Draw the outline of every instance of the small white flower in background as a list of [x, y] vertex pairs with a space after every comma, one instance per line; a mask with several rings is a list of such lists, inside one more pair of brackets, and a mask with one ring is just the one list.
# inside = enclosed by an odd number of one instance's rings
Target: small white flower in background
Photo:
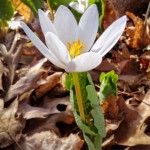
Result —
[[69, 3], [69, 6], [78, 12], [83, 14], [88, 6], [89, 6], [89, 4], [88, 0], [78, 0], [78, 2], [73, 2]]
[[35, 46], [39, 49], [42, 54], [46, 57], [55, 65], [63, 69], [67, 72], [82, 72], [91, 70], [98, 66], [101, 62], [103, 57], [116, 43], [119, 39], [123, 32], [125, 28], [127, 20], [127, 18], [125, 15], [116, 21], [102, 34], [98, 40], [94, 43], [96, 36], [98, 28], [99, 21], [98, 11], [95, 4], [89, 7], [82, 16], [78, 25], [72, 13], [68, 8], [64, 6], [60, 6], [56, 12], [54, 22], [49, 19], [42, 10], [38, 10], [39, 18], [40, 22], [43, 33], [44, 34], [47, 48], [43, 43], [30, 29], [25, 23], [21, 22], [21, 25], [24, 30]]

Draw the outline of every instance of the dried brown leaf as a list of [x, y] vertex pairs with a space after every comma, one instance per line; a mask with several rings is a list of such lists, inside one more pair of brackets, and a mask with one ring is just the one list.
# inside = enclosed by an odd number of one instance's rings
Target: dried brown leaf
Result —
[[57, 108], [59, 105], [65, 108], [68, 113], [70, 110], [70, 115], [72, 114], [71, 111], [69, 98], [67, 97], [63, 98], [59, 99], [60, 98], [49, 99], [45, 98], [42, 105], [41, 103], [40, 106], [41, 107], [34, 107], [26, 103], [28, 102], [24, 101], [19, 104], [18, 113], [19, 111], [22, 115], [23, 113], [23, 118], [27, 119], [36, 118], [45, 118], [49, 115], [61, 113], [61, 111]]
[[62, 72], [57, 72], [49, 76], [45, 79], [44, 83], [43, 83], [36, 89], [35, 90], [35, 95], [38, 100], [40, 97], [41, 97], [53, 88], [59, 83], [60, 83], [60, 79], [62, 75]]
[[138, 82], [143, 76], [143, 74], [139, 74], [133, 75], [127, 74], [129, 75], [120, 75], [119, 78], [121, 80], [127, 83], [128, 83], [128, 85], [132, 86], [138, 83]]
[[63, 73], [61, 76], [59, 84], [58, 84], [51, 90], [49, 94], [53, 96], [57, 96], [55, 97], [60, 96], [67, 94], [69, 92], [66, 88], [66, 85], [65, 85], [67, 73]]
[[117, 97], [113, 95], [110, 95], [104, 102], [101, 106], [102, 106], [103, 113], [107, 115], [107, 117], [110, 116], [108, 117], [115, 120], [119, 114], [117, 113], [119, 113], [119, 109], [117, 105]]
[[49, 109], [51, 108], [47, 109], [39, 107], [34, 107], [30, 105], [25, 102], [21, 102], [23, 103], [20, 103], [19, 108], [19, 112], [22, 113], [23, 113], [23, 118], [27, 119], [36, 118], [45, 118], [49, 115], [51, 114], [58, 113], [58, 110], [52, 109], [54, 110]]
[[124, 60], [125, 59], [130, 59], [130, 56], [131, 54], [125, 43], [120, 43], [119, 48], [116, 52], [115, 50], [111, 52], [113, 53], [112, 54], [116, 62], [119, 62]]
[[71, 134], [67, 137], [62, 138], [58, 137], [55, 133], [48, 131], [42, 132], [33, 134], [32, 136], [27, 136], [23, 138], [20, 142], [21, 146], [23, 149], [24, 150], [80, 150], [84, 142], [82, 141], [78, 135], [72, 134]]
[[42, 102], [44, 103], [39, 106], [46, 109], [49, 109], [49, 112], [52, 114], [45, 119], [37, 119], [31, 120], [29, 124], [27, 133], [30, 134], [37, 133], [43, 131], [50, 130], [54, 132], [58, 135], [60, 136], [61, 135], [59, 130], [57, 126], [56, 125], [57, 122], [63, 122], [67, 124], [72, 124], [74, 121], [74, 119], [70, 102], [69, 97], [57, 98], [50, 98], [46, 97]]
[[36, 88], [37, 84], [37, 81], [40, 77], [40, 73], [41, 75], [42, 71], [40, 71], [40, 69], [44, 62], [46, 62], [47, 59], [45, 58], [41, 60], [36, 64], [30, 68], [29, 69], [25, 75], [25, 76], [20, 78], [15, 84], [11, 85], [7, 94], [5, 98], [5, 101], [8, 101], [18, 95], [20, 95], [26, 92], [27, 91], [32, 90], [30, 89]]
[[125, 150], [150, 150], [150, 145], [136, 145], [138, 146], [134, 146], [126, 148]]
[[29, 22], [31, 19], [32, 21], [33, 15], [33, 14], [30, 8], [21, 1], [23, 0], [12, 0], [12, 2], [15, 8], [18, 12], [20, 15], [24, 16], [26, 21]]
[[23, 128], [24, 128], [24, 123], [22, 119], [20, 122], [19, 117], [17, 119], [16, 114], [18, 107], [18, 101], [16, 100], [13, 102], [12, 103], [9, 107], [10, 108], [4, 108], [2, 109], [4, 101], [0, 100], [0, 106], [1, 104], [0, 109], [1, 107], [0, 112], [0, 148], [3, 148], [10, 145], [15, 142], [17, 143], [19, 140], [21, 136]]
[[102, 71], [106, 72], [111, 70], [118, 71], [118, 64], [116, 65], [113, 63], [111, 59], [104, 59], [100, 65], [100, 66], [97, 67], [96, 70], [101, 71]]
[[150, 38], [148, 36], [146, 32], [146, 27], [143, 20], [139, 18], [132, 13], [130, 12], [126, 12], [126, 14], [133, 22], [135, 27], [129, 28], [128, 27], [126, 31], [127, 33], [130, 37], [129, 43], [128, 43], [130, 47], [135, 49], [138, 50], [142, 49], [142, 48], [147, 46], [150, 42]]
[[117, 17], [117, 13], [112, 2], [110, 1], [105, 1], [105, 9], [104, 16], [102, 24], [102, 26], [104, 30], [116, 20], [118, 16]]
[[123, 74], [136, 75], [138, 72], [139, 74], [140, 66], [139, 62], [137, 62], [133, 60], [132, 61], [128, 59], [126, 60], [121, 60], [123, 61], [119, 62], [118, 67], [119, 65], [119, 70], [120, 74]]
[[146, 94], [143, 100], [142, 99], [142, 103], [139, 105], [138, 109], [142, 116], [145, 117], [149, 117], [150, 115], [150, 110], [149, 112], [150, 104], [150, 89]]
[[143, 101], [140, 106], [136, 109], [134, 109], [130, 106], [127, 106], [122, 99], [122, 102], [121, 100], [119, 105], [122, 109], [124, 113], [124, 119], [121, 123], [119, 127], [115, 132], [114, 135], [114, 139], [115, 143], [117, 143], [121, 145], [129, 146], [142, 145], [148, 145], [150, 140], [150, 136], [145, 132], [148, 126], [147, 120], [150, 116], [149, 108], [150, 98], [150, 92], [149, 90], [145, 97]]

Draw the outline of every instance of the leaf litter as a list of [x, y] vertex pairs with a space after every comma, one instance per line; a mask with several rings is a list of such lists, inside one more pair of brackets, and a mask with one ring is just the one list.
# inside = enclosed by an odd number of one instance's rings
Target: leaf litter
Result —
[[[0, 51], [0, 148], [21, 150], [33, 150], [37, 149], [42, 150], [51, 150], [58, 149], [63, 150], [67, 149], [72, 150], [86, 149], [81, 132], [76, 126], [72, 112], [72, 110], [68, 95], [69, 94], [64, 85], [65, 75], [64, 70], [58, 68], [53, 65], [44, 58], [41, 59], [42, 55], [37, 50], [29, 41], [28, 39], [21, 30], [9, 30], [8, 35], [2, 40], [1, 38]], [[149, 62], [150, 62], [148, 47], [150, 43], [149, 32], [143, 18], [142, 17], [138, 17], [132, 12], [126, 12], [129, 19], [126, 29], [123, 35], [116, 45], [109, 54], [104, 57], [102, 64], [90, 72], [94, 81], [96, 87], [99, 88], [98, 84], [98, 79], [101, 72], [107, 72], [113, 70], [119, 75], [118, 88], [118, 96], [109, 96], [105, 103], [101, 106], [105, 117], [107, 135], [103, 141], [103, 149], [107, 150], [111, 148], [117, 150], [136, 150], [141, 149], [146, 150], [150, 149], [149, 143], [150, 139], [150, 130], [149, 132], [150, 118], [149, 110], [150, 104], [149, 100], [150, 94], [150, 76], [149, 72], [150, 66]], [[27, 22], [32, 26], [41, 39], [43, 37], [37, 18], [30, 12], [29, 8], [25, 8], [21, 3], [17, 6], [17, 3], [14, 1], [20, 15], [24, 15]], [[109, 15], [109, 20], [105, 15], [105, 19], [103, 23], [103, 27], [105, 30], [112, 20], [116, 19], [118, 15], [112, 3], [108, 2], [107, 15]], [[23, 8], [28, 10], [27, 13], [23, 12]], [[124, 146], [120, 148], [119, 145]], [[109, 13], [110, 10], [112, 14]]]

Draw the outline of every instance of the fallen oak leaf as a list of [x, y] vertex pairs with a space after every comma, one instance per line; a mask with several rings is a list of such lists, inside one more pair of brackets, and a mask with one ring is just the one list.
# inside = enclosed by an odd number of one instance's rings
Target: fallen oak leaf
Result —
[[67, 137], [61, 138], [57, 136], [54, 132], [48, 131], [42, 131], [44, 132], [36, 133], [34, 134], [29, 136], [25, 136], [21, 139], [19, 144], [20, 144], [23, 150], [68, 150], [80, 150], [83, 145], [84, 141], [80, 139], [79, 135], [71, 134]]
[[150, 39], [147, 33], [146, 32], [146, 27], [143, 20], [139, 18], [132, 13], [130, 12], [126, 12], [126, 14], [133, 22], [135, 27], [129, 28], [128, 27], [126, 31], [127, 33], [130, 37], [131, 39], [129, 41], [129, 43], [128, 43], [131, 48], [135, 48], [137, 50], [143, 49], [142, 48], [147, 46], [150, 42]]
[[6, 93], [5, 101], [8, 101], [13, 98], [17, 96], [17, 95], [21, 95], [21, 94], [25, 93], [25, 92], [37, 87], [37, 81], [40, 77], [40, 73], [41, 75], [42, 71], [40, 71], [40, 69], [43, 64], [44, 63], [48, 60], [45, 58], [41, 60], [36, 64], [30, 68], [29, 69], [25, 75], [25, 76], [20, 78], [15, 84], [11, 85], [9, 89], [7, 95]]
[[114, 22], [119, 16], [116, 11], [112, 2], [110, 1], [104, 1], [105, 5], [105, 9], [104, 16], [102, 20], [102, 27], [104, 30]]
[[45, 119], [35, 119], [30, 121], [28, 125], [29, 125], [27, 134], [31, 134], [38, 133], [44, 131], [48, 131], [50, 130], [54, 132], [59, 136], [61, 137], [61, 133], [59, 129], [56, 124], [59, 122], [64, 122], [62, 123], [70, 124], [74, 123], [74, 119], [73, 115], [70, 115], [70, 113], [66, 111], [67, 112], [56, 113], [52, 114]]
[[17, 117], [16, 116], [16, 115], [18, 107], [18, 101], [17, 99], [13, 101], [9, 107], [10, 108], [6, 108], [2, 107], [4, 106], [4, 101], [2, 100], [0, 100], [0, 148], [3, 148], [8, 146], [14, 143], [15, 142], [17, 144], [21, 136], [23, 128], [24, 128], [24, 121], [22, 120], [18, 120], [21, 118]]
[[4, 91], [3, 83], [3, 79], [2, 78], [4, 73], [6, 73], [6, 69], [7, 70], [4, 66], [1, 60], [0, 61], [0, 91]]
[[[31, 95], [32, 91], [32, 90], [29, 92], [25, 93], [19, 97], [19, 101], [21, 101], [19, 105], [18, 112], [22, 114], [23, 114], [23, 118], [25, 119], [38, 118], [45, 118], [49, 115], [57, 113], [61, 113], [61, 111], [56, 107], [58, 106], [59, 108], [59, 104], [61, 107], [61, 105], [67, 108], [67, 107], [70, 103], [68, 99], [69, 98], [54, 99], [50, 99], [50, 100], [46, 98], [45, 98], [43, 102], [45, 104], [40, 104], [40, 107], [35, 106], [37, 107], [32, 106], [27, 103], [30, 95]], [[59, 73], [55, 73], [56, 76], [62, 75]], [[55, 79], [55, 76], [51, 77], [53, 78], [54, 77]]]
[[114, 65], [116, 64], [111, 61], [113, 60], [106, 58], [108, 59], [104, 59], [100, 65], [95, 69], [93, 69], [101, 72], [104, 71], [102, 72], [107, 72], [111, 70], [118, 71], [118, 66]]
[[11, 46], [9, 50], [7, 49], [5, 45], [1, 44], [0, 45], [1, 52], [3, 57], [3, 61], [4, 61], [6, 65], [4, 66], [7, 66], [8, 72], [7, 72], [10, 84], [8, 87], [8, 89], [10, 85], [14, 82], [15, 72], [16, 68], [21, 57], [20, 58], [22, 51], [21, 52], [22, 44], [19, 45], [17, 49], [16, 48], [17, 41], [20, 39], [20, 35], [18, 32], [16, 33]]
[[41, 97], [53, 88], [59, 83], [60, 83], [61, 75], [62, 77], [62, 72], [57, 72], [49, 76], [45, 79], [44, 83], [39, 86], [39, 87], [35, 89], [35, 93], [36, 99], [39, 99]]
[[102, 110], [105, 116], [106, 115], [108, 118], [115, 119], [113, 120], [117, 119], [117, 118], [119, 114], [119, 109], [117, 105], [117, 96], [115, 96], [111, 94], [112, 95], [108, 95], [110, 96], [105, 100], [101, 106], [102, 108]]
[[34, 107], [30, 105], [25, 102], [21, 102], [23, 103], [20, 103], [19, 108], [19, 112], [23, 114], [23, 118], [29, 120], [27, 119], [36, 118], [46, 118], [48, 115], [58, 113], [60, 112], [56, 109], [50, 109], [50, 108], [48, 109], [40, 107]]
[[114, 137], [113, 142], [114, 140], [116, 144], [128, 146], [143, 145], [148, 145], [150, 140], [150, 136], [147, 134], [145, 132], [148, 125], [148, 123], [146, 123], [146, 120], [150, 117], [149, 106], [150, 108], [149, 102], [150, 104], [150, 89], [145, 96], [145, 97], [142, 102], [136, 110], [134, 107], [134, 109], [130, 107], [123, 102], [125, 100], [120, 101], [120, 109], [122, 106], [122, 108], [124, 112], [124, 119], [117, 130], [116, 130], [114, 134]]
[[125, 149], [123, 150], [149, 150], [150, 149], [150, 145], [139, 145], [135, 146], [129, 147]]
[[63, 73], [60, 78], [59, 82], [49, 93], [50, 95], [56, 97], [64, 95], [67, 95], [69, 91], [66, 89], [66, 79], [67, 73]]
[[139, 82], [137, 81], [141, 81], [140, 80], [143, 76], [143, 74], [139, 74], [133, 75], [127, 74], [123, 75], [125, 74], [119, 76], [120, 81], [121, 80], [127, 83], [129, 84], [127, 85], [133, 86]]
[[50, 130], [54, 132], [58, 135], [61, 136], [59, 129], [56, 125], [56, 123], [61, 122], [68, 124], [70, 124], [74, 123], [74, 119], [72, 111], [72, 108], [70, 102], [69, 97], [57, 98], [51, 98], [45, 97], [45, 98], [40, 105], [40, 107], [47, 109], [49, 109], [50, 113], [51, 113], [47, 118], [43, 119], [33, 119], [29, 120], [28, 129], [27, 133], [30, 134], [31, 134], [43, 131]]

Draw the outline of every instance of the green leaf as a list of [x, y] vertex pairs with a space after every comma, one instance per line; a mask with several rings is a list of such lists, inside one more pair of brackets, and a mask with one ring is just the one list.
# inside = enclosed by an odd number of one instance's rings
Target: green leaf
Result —
[[104, 16], [104, 8], [105, 8], [104, 4], [104, 0], [98, 0], [98, 2], [96, 3], [98, 7], [99, 13], [99, 17], [100, 23], [101, 23]]
[[76, 103], [76, 97], [73, 90], [71, 88], [70, 93], [70, 100], [73, 107], [73, 112], [75, 119], [76, 122], [78, 126], [82, 131], [84, 133], [91, 135], [97, 135], [89, 128], [91, 127], [89, 127], [84, 123], [83, 122], [77, 112], [78, 111], [76, 105], [77, 101]]
[[38, 13], [38, 9], [40, 9], [44, 8], [44, 0], [22, 0], [22, 2], [28, 6], [34, 13], [36, 16]]
[[114, 94], [112, 95], [116, 95], [117, 93], [117, 87], [118, 75], [114, 73], [116, 72], [113, 71], [111, 71], [107, 73], [101, 73], [101, 75], [99, 79], [101, 84], [100, 87], [100, 96], [99, 94], [100, 104], [104, 103], [102, 102], [107, 99], [109, 95]]
[[95, 87], [92, 85], [88, 85], [86, 88], [88, 95], [88, 99], [89, 99], [92, 106], [98, 106], [99, 104], [98, 96], [95, 90]]
[[86, 85], [89, 84], [87, 78], [87, 72], [81, 72], [83, 73], [78, 73], [79, 81], [81, 91], [82, 97], [82, 98], [84, 101], [84, 103], [87, 99], [87, 96]]
[[93, 116], [94, 125], [97, 129], [99, 134], [102, 136], [100, 137], [104, 137], [106, 136], [105, 125], [104, 117], [100, 106], [99, 103], [98, 97], [96, 91], [95, 92], [95, 87], [91, 85], [89, 85], [86, 87], [88, 95], [88, 99], [90, 100], [91, 104], [93, 107], [92, 111], [91, 112], [92, 118]]
[[75, 119], [76, 122], [79, 128], [82, 130], [84, 137], [89, 149], [92, 150], [101, 150], [101, 145], [102, 137], [106, 136], [104, 119], [99, 103], [99, 101], [98, 96], [95, 90], [95, 88], [93, 82], [89, 73], [85, 72], [82, 73], [78, 73], [79, 87], [80, 85], [81, 94], [83, 102], [85, 115], [85, 122], [81, 120], [80, 115], [79, 117], [79, 112], [77, 104], [77, 98], [75, 89], [73, 81], [73, 77], [72, 75], [68, 75], [67, 77], [66, 84], [67, 88], [70, 89], [70, 100], [73, 107], [73, 112]]
[[98, 134], [97, 134], [94, 139], [94, 142], [95, 150], [102, 150], [102, 145], [101, 147], [102, 143], [102, 137]]
[[95, 106], [93, 110], [91, 112], [92, 116], [94, 120], [94, 125], [97, 129], [100, 136], [101, 135], [102, 138], [106, 136], [105, 124], [104, 117], [102, 113], [102, 111], [100, 107], [101, 106]]
[[71, 86], [73, 86], [72, 75], [70, 72], [68, 75], [67, 73], [66, 80], [65, 84], [68, 91], [69, 90], [73, 87]]
[[94, 85], [94, 84], [91, 77], [89, 73], [87, 73], [87, 77], [89, 82], [93, 87]]
[[83, 134], [85, 140], [88, 146], [89, 150], [95, 150], [95, 147], [93, 141], [90, 140], [92, 139], [88, 138], [90, 137], [85, 134]]
[[99, 79], [100, 81], [101, 84], [104, 79], [106, 75], [106, 73], [102, 72]]
[[96, 133], [91, 130], [86, 124], [84, 124], [80, 118], [80, 116], [75, 112], [77, 111], [74, 111], [74, 115], [76, 122], [78, 126], [82, 131], [84, 133], [91, 135], [96, 135]]
[[88, 135], [84, 134], [83, 135], [85, 140], [88, 146], [89, 150], [102, 150], [102, 146], [101, 148], [102, 143], [102, 139], [100, 135], [98, 133], [94, 138], [94, 142], [90, 139]]
[[11, 0], [0, 0], [0, 19], [3, 20], [7, 20], [7, 21], [11, 19], [13, 17], [14, 13], [14, 8], [11, 2]]
[[100, 87], [100, 92], [99, 96], [100, 100], [100, 104], [105, 100], [107, 99], [109, 95], [114, 94], [114, 92], [112, 87], [113, 86], [108, 83], [102, 82], [101, 86]]

